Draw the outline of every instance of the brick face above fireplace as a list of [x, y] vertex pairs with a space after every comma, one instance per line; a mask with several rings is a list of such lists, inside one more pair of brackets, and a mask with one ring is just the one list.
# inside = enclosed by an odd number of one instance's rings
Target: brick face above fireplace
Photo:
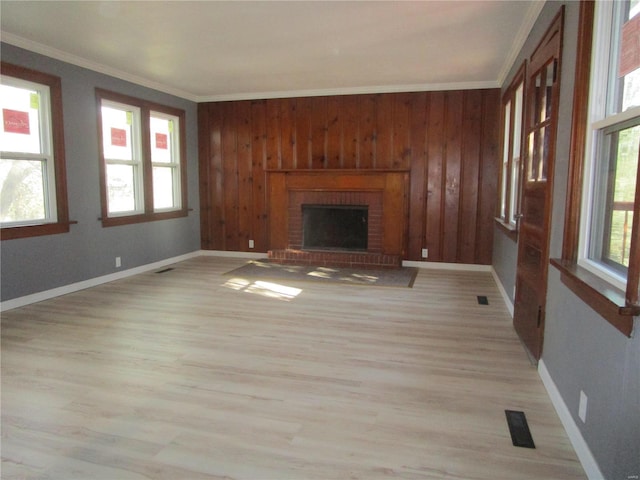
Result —
[[[270, 258], [289, 263], [311, 263], [340, 266], [400, 266], [404, 254], [407, 228], [407, 197], [408, 173], [404, 171], [338, 171], [325, 170], [321, 171], [269, 171], [269, 220]], [[323, 252], [302, 250], [302, 204], [351, 205], [367, 205], [369, 213], [367, 252]]]

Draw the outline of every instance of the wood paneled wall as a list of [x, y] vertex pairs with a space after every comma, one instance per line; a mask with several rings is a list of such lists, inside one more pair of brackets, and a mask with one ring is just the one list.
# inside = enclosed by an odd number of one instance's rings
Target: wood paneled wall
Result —
[[410, 169], [409, 220], [405, 260], [421, 260], [421, 248], [428, 248], [428, 261], [491, 264], [491, 257], [498, 171], [499, 109], [499, 89], [479, 90], [338, 96], [204, 103], [199, 105], [199, 134], [201, 229], [202, 249], [247, 251], [250, 238], [255, 242], [254, 252], [268, 251], [268, 203], [266, 183], [266, 170], [325, 169]]

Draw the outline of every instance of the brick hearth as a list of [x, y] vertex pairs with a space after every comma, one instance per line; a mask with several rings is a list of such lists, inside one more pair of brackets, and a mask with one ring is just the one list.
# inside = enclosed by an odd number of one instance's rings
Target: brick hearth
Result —
[[304, 265], [311, 265], [331, 267], [370, 268], [398, 268], [403, 264], [400, 255], [390, 255], [378, 253], [360, 252], [345, 252], [285, 249], [283, 250], [271, 250], [267, 253], [269, 259], [278, 263]]

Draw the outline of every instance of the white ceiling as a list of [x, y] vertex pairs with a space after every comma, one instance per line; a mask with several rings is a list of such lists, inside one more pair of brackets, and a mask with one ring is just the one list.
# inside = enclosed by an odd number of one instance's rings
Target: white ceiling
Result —
[[2, 41], [195, 101], [206, 101], [350, 93], [363, 93], [470, 88], [493, 88], [501, 85], [544, 2], [540, 0], [494, 1], [300, 1], [296, 2], [190, 1], [183, 2], [83, 1], [21, 1], [1, 0], [0, 5]]

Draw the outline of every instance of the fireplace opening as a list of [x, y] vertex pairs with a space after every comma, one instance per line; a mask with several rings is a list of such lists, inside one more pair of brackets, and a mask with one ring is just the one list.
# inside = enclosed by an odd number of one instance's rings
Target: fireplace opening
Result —
[[368, 205], [330, 205], [302, 204], [303, 226], [303, 249], [336, 250], [366, 251], [368, 246]]

